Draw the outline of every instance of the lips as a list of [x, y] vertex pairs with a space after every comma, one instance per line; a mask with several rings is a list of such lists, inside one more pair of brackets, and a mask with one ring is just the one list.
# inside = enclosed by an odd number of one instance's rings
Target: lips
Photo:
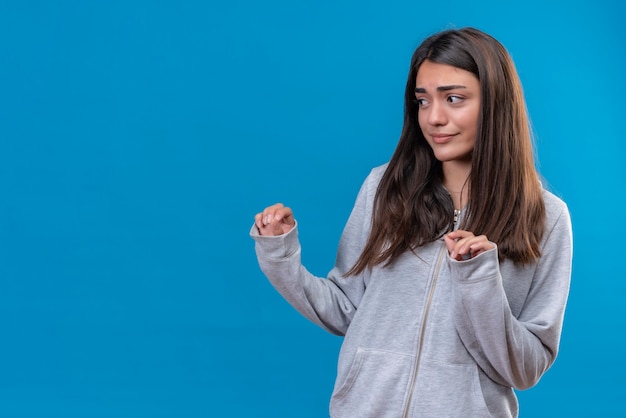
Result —
[[434, 134], [431, 134], [432, 139], [434, 143], [439, 144], [444, 144], [450, 141], [456, 134], [438, 133]]

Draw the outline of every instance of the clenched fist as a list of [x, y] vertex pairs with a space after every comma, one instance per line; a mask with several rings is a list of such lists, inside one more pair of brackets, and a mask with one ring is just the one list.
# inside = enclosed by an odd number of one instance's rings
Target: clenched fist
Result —
[[261, 236], [275, 236], [284, 234], [290, 231], [295, 225], [295, 221], [293, 215], [292, 210], [280, 203], [278, 203], [264, 209], [263, 211], [255, 215], [255, 223]]

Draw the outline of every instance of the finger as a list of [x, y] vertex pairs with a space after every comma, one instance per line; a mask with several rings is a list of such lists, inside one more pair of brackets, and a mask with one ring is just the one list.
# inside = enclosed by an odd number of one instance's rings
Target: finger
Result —
[[292, 225], [294, 224], [292, 210], [288, 207], [282, 207], [277, 210], [274, 216], [274, 221], [281, 222]]
[[281, 235], [290, 231], [295, 225], [295, 220], [291, 208], [285, 206], [281, 203], [277, 203], [267, 207], [261, 212], [255, 215], [255, 223], [261, 235]]
[[448, 247], [450, 253], [450, 257], [458, 259], [458, 256], [468, 254], [467, 245], [469, 241], [476, 237], [470, 232], [466, 231], [453, 231], [459, 233], [450, 233], [446, 235], [450, 243]]
[[273, 222], [272, 222], [269, 227], [270, 228], [273, 235], [275, 236], [284, 234], [286, 232], [283, 228], [283, 224], [277, 221]]
[[476, 248], [480, 245], [482, 241], [486, 240], [482, 237], [469, 237], [456, 243], [459, 244], [458, 249], [458, 254], [465, 255], [470, 254], [471, 256], [471, 251], [472, 247], [476, 247]]
[[274, 215], [273, 219], [269, 225], [274, 235], [280, 235], [288, 232], [294, 227], [295, 223], [291, 209], [287, 207], [283, 207], [278, 209]]
[[463, 243], [458, 241], [453, 245], [452, 251], [451, 249], [450, 253], [450, 257], [454, 259], [460, 260], [465, 253], [464, 250]]
[[263, 222], [262, 217], [263, 219], [263, 213], [259, 213], [255, 215], [254, 219], [256, 227], [260, 229], [263, 227]]
[[454, 259], [458, 261], [462, 261], [462, 255], [460, 255], [458, 250], [456, 241], [453, 240], [449, 238], [446, 238], [446, 244], [450, 258]]
[[454, 249], [455, 244], [456, 246], [456, 240], [451, 237], [450, 238], [450, 234], [446, 234], [445, 236], [444, 234], [444, 241], [448, 251], [450, 254]]
[[278, 203], [264, 209], [263, 214], [263, 225], [267, 225], [271, 223], [274, 217], [277, 210], [283, 207], [282, 203]]
[[451, 232], [450, 232], [446, 235], [452, 239], [455, 240], [461, 239], [469, 237], [473, 237], [474, 235], [472, 232], [463, 230], [456, 230]]
[[490, 250], [496, 247], [495, 245], [489, 241], [485, 236], [476, 237], [481, 239], [469, 245], [469, 250], [472, 257], [474, 257], [482, 253]]
[[469, 246], [476, 242], [476, 237], [474, 236], [469, 236], [464, 238], [457, 241], [456, 243], [456, 247], [457, 251], [461, 254], [466, 254], [469, 250]]
[[292, 226], [295, 224], [292, 212], [290, 208], [282, 206], [278, 207], [273, 207], [267, 210], [267, 214], [264, 215], [264, 225], [271, 225], [273, 229], [276, 224], [284, 223]]
[[487, 237], [483, 235], [475, 237], [469, 237], [465, 239], [458, 241], [453, 252], [461, 256], [468, 256], [468, 255], [472, 258], [490, 249], [495, 248], [494, 244], [488, 241]]

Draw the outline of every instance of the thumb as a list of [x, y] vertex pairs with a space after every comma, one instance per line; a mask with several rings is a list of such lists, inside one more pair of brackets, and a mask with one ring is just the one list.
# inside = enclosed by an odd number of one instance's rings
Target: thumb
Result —
[[445, 234], [444, 237], [444, 241], [447, 248], [450, 253], [454, 248], [456, 241], [456, 239], [449, 234]]
[[283, 222], [281, 221], [273, 221], [270, 225], [271, 230], [273, 235], [278, 236], [276, 235], [281, 235], [284, 233], [283, 226]]

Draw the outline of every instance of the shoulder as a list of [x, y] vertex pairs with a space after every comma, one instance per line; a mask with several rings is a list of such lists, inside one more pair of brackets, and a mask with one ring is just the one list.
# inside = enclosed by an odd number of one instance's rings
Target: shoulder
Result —
[[388, 164], [383, 164], [383, 165], [375, 167], [371, 170], [362, 184], [358, 194], [354, 210], [355, 209], [361, 209], [368, 213], [371, 213], [373, 206], [373, 202], [380, 182], [386, 170]]
[[546, 232], [552, 236], [554, 231], [557, 235], [564, 235], [571, 241], [572, 230], [570, 214], [567, 205], [563, 200], [544, 188], [543, 191], [543, 196], [546, 212]]
[[371, 190], [373, 188], [375, 191], [389, 165], [386, 162], [385, 164], [372, 168], [364, 183], [364, 186]]
[[554, 221], [559, 218], [565, 215], [569, 218], [569, 213], [567, 205], [563, 200], [544, 188], [542, 191], [545, 206], [546, 210], [546, 218], [549, 224], [551, 223], [550, 220]]
[[388, 162], [386, 163], [376, 167], [372, 168], [370, 172], [370, 176], [378, 177], [379, 181], [382, 176], [386, 170], [389, 164]]

